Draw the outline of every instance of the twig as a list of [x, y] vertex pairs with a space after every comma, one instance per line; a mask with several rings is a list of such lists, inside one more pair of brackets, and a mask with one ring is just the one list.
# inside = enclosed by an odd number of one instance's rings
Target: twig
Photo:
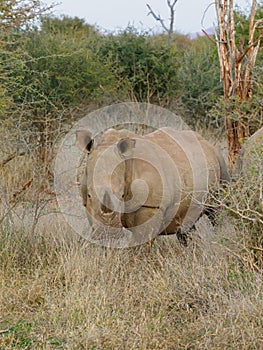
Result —
[[257, 247], [252, 247], [254, 246], [250, 247], [250, 249], [257, 250], [258, 251], [262, 251], [263, 253], [263, 248]]
[[149, 4], [146, 4], [147, 8], [148, 6], [149, 11], [148, 15], [152, 15], [155, 20], [160, 22], [161, 24], [161, 25], [165, 31], [169, 32], [169, 30], [165, 24], [163, 19], [162, 19], [160, 15], [156, 15], [156, 13], [154, 12]]
[[215, 44], [218, 42], [210, 36], [212, 35], [209, 35], [203, 28], [202, 31], [208, 39], [214, 43]]
[[164, 20], [160, 17], [162, 16], [158, 15], [154, 12], [149, 4], [146, 4], [149, 10], [149, 11], [148, 15], [152, 15], [155, 20], [160, 22], [162, 27], [168, 34], [168, 47], [170, 47], [174, 30], [175, 14], [175, 8], [174, 8], [178, 0], [167, 0], [167, 4], [170, 10], [170, 21], [169, 28], [166, 26]]
[[19, 156], [21, 156], [25, 155], [25, 152], [16, 153], [16, 152], [10, 155], [6, 158], [0, 163], [0, 169], [1, 169], [9, 162], [15, 158]]
[[209, 4], [206, 8], [203, 14], [201, 21], [201, 26], [204, 27], [204, 20], [208, 10], [209, 10], [210, 7], [216, 4], [217, 3], [213, 2]]
[[13, 193], [13, 196], [14, 198], [23, 192], [30, 187], [33, 181], [33, 178], [30, 179], [30, 180], [23, 185], [21, 189]]

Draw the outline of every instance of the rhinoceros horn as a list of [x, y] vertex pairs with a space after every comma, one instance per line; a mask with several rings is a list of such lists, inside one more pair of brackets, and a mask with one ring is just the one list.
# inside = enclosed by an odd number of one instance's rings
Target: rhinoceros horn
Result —
[[106, 188], [103, 197], [103, 203], [101, 203], [101, 209], [103, 213], [108, 214], [113, 213], [114, 209], [114, 206], [110, 196], [110, 192], [108, 188]]

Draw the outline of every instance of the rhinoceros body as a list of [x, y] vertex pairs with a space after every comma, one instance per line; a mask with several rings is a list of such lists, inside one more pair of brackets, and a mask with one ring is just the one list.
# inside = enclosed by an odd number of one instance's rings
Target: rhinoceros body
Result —
[[169, 128], [162, 128], [142, 137], [127, 130], [118, 130], [110, 129], [103, 134], [98, 144], [94, 148], [91, 133], [84, 130], [77, 132], [77, 140], [80, 148], [89, 151], [86, 170], [82, 179], [81, 188], [83, 203], [86, 207], [95, 232], [106, 232], [106, 227], [129, 231], [133, 240], [132, 245], [142, 243], [160, 234], [170, 234], [185, 231], [192, 227], [204, 209], [204, 199], [210, 186], [218, 186], [220, 180], [230, 180], [224, 159], [215, 148], [198, 134], [189, 130], [180, 131]]
[[234, 172], [237, 176], [242, 173], [247, 176], [251, 176], [251, 172], [260, 171], [262, 172], [263, 167], [262, 163], [263, 155], [263, 128], [261, 128], [252, 135], [246, 142], [242, 148], [238, 157], [235, 165]]

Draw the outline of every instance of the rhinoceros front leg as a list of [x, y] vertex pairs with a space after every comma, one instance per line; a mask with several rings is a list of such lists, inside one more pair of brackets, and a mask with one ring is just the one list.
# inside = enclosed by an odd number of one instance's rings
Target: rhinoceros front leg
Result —
[[186, 232], [179, 228], [173, 232], [168, 232], [164, 231], [160, 233], [160, 236], [176, 235], [179, 242], [181, 244], [184, 246], [188, 246], [188, 242], [189, 238], [188, 232], [194, 229], [195, 229], [195, 225], [193, 225], [190, 230]]
[[208, 206], [206, 206], [203, 213], [204, 214], [207, 216], [213, 227], [216, 225], [216, 217], [217, 211], [214, 207]]
[[164, 217], [164, 212], [162, 209], [158, 208], [141, 207], [137, 212], [126, 214], [123, 223], [127, 229], [132, 232], [132, 240], [130, 243], [131, 246], [139, 245], [144, 243], [153, 241], [160, 233], [163, 229]]

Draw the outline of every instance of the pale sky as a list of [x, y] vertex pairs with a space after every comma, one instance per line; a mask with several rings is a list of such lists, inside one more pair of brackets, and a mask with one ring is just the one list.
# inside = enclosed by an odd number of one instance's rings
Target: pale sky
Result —
[[[169, 22], [169, 12], [167, 4], [167, 0], [62, 0], [58, 0], [59, 4], [52, 12], [58, 16], [62, 14], [68, 15], [72, 17], [76, 16], [80, 18], [84, 18], [88, 24], [96, 25], [103, 30], [112, 31], [126, 28], [129, 24], [139, 28], [152, 28], [156, 30], [161, 29], [160, 25], [151, 16], [147, 16], [148, 12], [146, 5], [147, 2], [156, 13], [161, 15], [162, 18], [167, 20], [166, 22], [167, 26]], [[179, 0], [176, 4], [175, 30], [185, 34], [200, 31], [202, 27], [207, 28], [212, 27], [216, 22], [215, 8], [213, 4], [215, 0]], [[240, 0], [233, 2], [242, 8], [246, 8], [251, 2], [251, 0]], [[55, 0], [43, 0], [44, 3], [49, 4], [54, 3]]]

